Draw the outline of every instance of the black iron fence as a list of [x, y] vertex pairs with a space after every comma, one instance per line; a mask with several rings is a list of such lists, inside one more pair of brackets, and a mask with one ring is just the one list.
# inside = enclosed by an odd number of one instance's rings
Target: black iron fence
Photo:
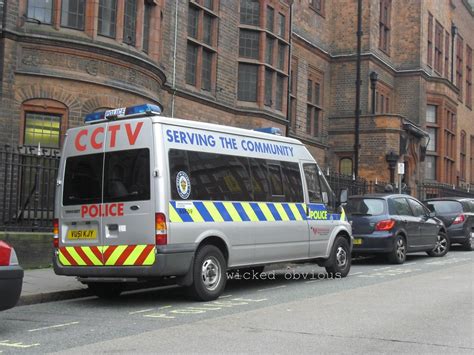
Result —
[[57, 172], [59, 164], [59, 155], [57, 150], [28, 147], [13, 148], [6, 146], [0, 149], [0, 230], [19, 231], [50, 231], [52, 227], [52, 222], [54, 210], [54, 197]]
[[418, 198], [422, 200], [431, 198], [444, 197], [465, 197], [474, 198], [474, 189], [466, 188], [461, 187], [453, 185], [436, 183], [424, 183], [418, 187]]

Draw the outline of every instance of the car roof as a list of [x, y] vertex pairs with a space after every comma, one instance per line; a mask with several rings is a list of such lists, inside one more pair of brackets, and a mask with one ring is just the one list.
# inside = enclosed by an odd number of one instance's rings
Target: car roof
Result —
[[433, 198], [424, 200], [427, 202], [436, 201], [456, 201], [461, 202], [474, 201], [474, 198], [462, 197], [442, 197], [440, 198]]
[[369, 198], [384, 199], [386, 200], [390, 198], [403, 197], [407, 197], [414, 198], [414, 197], [409, 195], [403, 194], [383, 193], [373, 193], [375, 194], [356, 195], [350, 196], [349, 199], [360, 198]]

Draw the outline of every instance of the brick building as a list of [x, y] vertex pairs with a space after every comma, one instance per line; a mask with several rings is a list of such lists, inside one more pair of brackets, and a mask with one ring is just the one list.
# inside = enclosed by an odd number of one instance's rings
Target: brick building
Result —
[[[40, 146], [55, 149], [60, 148], [66, 128], [81, 124], [82, 117], [89, 112], [147, 102], [160, 104], [166, 115], [248, 128], [274, 126], [303, 141], [322, 166], [345, 173], [353, 173], [354, 146], [357, 0], [242, 0], [238, 1], [216, 0], [2, 0], [0, 4], [0, 74], [2, 81], [0, 89], [0, 141], [13, 146]], [[474, 184], [474, 123], [472, 83], [474, 13], [467, 0], [362, 0], [362, 25], [360, 151], [360, 176], [385, 181], [393, 179], [395, 162], [406, 162], [405, 182], [411, 187], [428, 180], [460, 185]]]

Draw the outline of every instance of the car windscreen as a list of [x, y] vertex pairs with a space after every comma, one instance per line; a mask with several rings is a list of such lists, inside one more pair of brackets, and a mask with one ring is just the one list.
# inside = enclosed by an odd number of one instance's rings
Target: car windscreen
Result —
[[456, 201], [428, 201], [426, 204], [430, 210], [436, 212], [436, 214], [441, 214], [439, 215], [447, 214], [451, 214], [462, 213], [463, 211], [461, 203]]
[[360, 215], [371, 216], [380, 215], [384, 214], [384, 208], [385, 202], [383, 199], [365, 198], [351, 198], [345, 207], [346, 213], [350, 215]]
[[[102, 153], [70, 157], [66, 161], [64, 176], [63, 206], [100, 203], [150, 200], [150, 156], [149, 149], [135, 149]], [[101, 173], [105, 163], [105, 174]]]

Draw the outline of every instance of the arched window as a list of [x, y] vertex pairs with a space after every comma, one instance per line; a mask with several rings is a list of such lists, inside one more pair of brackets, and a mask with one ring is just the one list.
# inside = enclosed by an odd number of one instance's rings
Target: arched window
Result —
[[22, 114], [20, 138], [20, 144], [24, 145], [37, 147], [39, 145], [45, 148], [51, 148], [60, 149], [67, 126], [67, 107], [63, 104], [54, 100], [42, 99], [33, 99], [24, 102], [22, 105]]
[[339, 170], [340, 173], [346, 175], [352, 175], [353, 166], [352, 159], [350, 158], [345, 157], [340, 159]]

